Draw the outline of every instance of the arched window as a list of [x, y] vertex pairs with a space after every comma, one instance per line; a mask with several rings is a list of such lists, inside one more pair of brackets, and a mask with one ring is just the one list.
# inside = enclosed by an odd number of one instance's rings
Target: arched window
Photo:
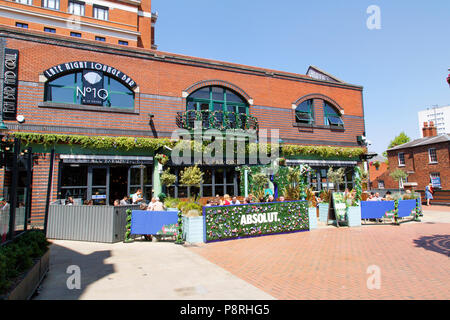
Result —
[[332, 105], [325, 101], [324, 104], [324, 121], [325, 125], [328, 125], [332, 127], [338, 127], [342, 128], [344, 127], [344, 123], [339, 112], [335, 109]]
[[314, 100], [310, 99], [299, 104], [295, 110], [295, 119], [296, 123], [312, 124], [314, 122], [313, 105], [313, 101]]
[[112, 77], [97, 71], [92, 71], [88, 72], [78, 71], [61, 76], [46, 83], [45, 88], [44, 101], [58, 103], [89, 105], [126, 109], [134, 109], [134, 92], [119, 81]]
[[193, 110], [202, 111], [202, 110], [230, 112], [248, 114], [248, 103], [240, 96], [232, 90], [218, 86], [209, 86], [198, 89], [187, 98], [187, 103], [186, 110]]
[[213, 114], [214, 123], [213, 126], [217, 128], [222, 126], [228, 123], [227, 127], [232, 128], [236, 128], [236, 124], [240, 121], [244, 124], [249, 113], [249, 106], [245, 99], [233, 91], [227, 88], [219, 86], [209, 86], [198, 89], [188, 96], [186, 108], [189, 114], [189, 110], [202, 111], [203, 123], [203, 127], [209, 127], [210, 115]]

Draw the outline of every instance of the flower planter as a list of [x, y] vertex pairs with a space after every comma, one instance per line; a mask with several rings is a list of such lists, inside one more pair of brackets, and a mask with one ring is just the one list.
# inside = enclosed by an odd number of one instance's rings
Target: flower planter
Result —
[[327, 203], [320, 203], [319, 206], [319, 221], [322, 222], [328, 222], [328, 214], [329, 204]]
[[347, 208], [347, 212], [348, 226], [351, 227], [361, 226], [361, 206], [350, 206], [348, 207]]
[[310, 207], [308, 208], [309, 222], [309, 230], [317, 229], [317, 211], [315, 207]]
[[183, 226], [182, 224], [183, 232], [183, 238], [186, 242], [195, 243], [204, 242], [204, 218], [203, 216], [195, 217], [189, 217], [183, 216]]
[[23, 278], [16, 285], [10, 292], [0, 298], [0, 300], [29, 300], [37, 289], [47, 273], [49, 269], [50, 254], [50, 250], [46, 250], [48, 251], [28, 270]]

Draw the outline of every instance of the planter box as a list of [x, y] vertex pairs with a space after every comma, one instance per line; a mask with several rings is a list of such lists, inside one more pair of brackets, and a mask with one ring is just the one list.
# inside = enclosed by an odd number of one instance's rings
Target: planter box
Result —
[[317, 229], [317, 210], [314, 206], [313, 208], [309, 207], [308, 209], [309, 219], [309, 230]]
[[50, 205], [47, 229], [47, 237], [51, 239], [70, 240], [110, 243], [123, 241], [126, 229], [127, 209], [138, 209], [140, 205], [116, 206], [101, 206], [73, 205], [69, 206], [52, 204]]
[[47, 251], [33, 266], [30, 270], [28, 270], [25, 276], [15, 287], [12, 291], [2, 298], [5, 300], [29, 300], [37, 289], [47, 273], [49, 269], [50, 254], [50, 250]]
[[195, 217], [187, 217], [183, 216], [183, 237], [186, 242], [195, 243], [204, 242], [204, 218], [203, 216]]
[[361, 226], [361, 206], [350, 206], [348, 207], [347, 208], [347, 212], [348, 226], [351, 227]]
[[321, 222], [325, 222], [327, 223], [328, 218], [328, 214], [329, 204], [327, 203], [320, 203], [319, 206], [319, 221]]

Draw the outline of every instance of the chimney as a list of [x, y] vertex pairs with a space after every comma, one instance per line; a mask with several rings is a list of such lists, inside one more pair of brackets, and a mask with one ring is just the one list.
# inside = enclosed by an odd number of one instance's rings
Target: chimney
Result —
[[429, 129], [429, 135], [427, 136], [432, 137], [438, 136], [437, 135], [437, 129], [434, 125], [434, 122], [432, 121], [430, 121], [428, 131]]
[[428, 131], [428, 122], [424, 122], [423, 125], [423, 129], [422, 127], [423, 133], [423, 137], [427, 137], [429, 136]]

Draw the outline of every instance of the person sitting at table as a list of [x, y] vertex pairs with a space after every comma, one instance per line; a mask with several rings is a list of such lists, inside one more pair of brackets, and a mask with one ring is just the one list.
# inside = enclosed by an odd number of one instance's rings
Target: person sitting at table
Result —
[[120, 202], [117, 198], [114, 202], [114, 206], [120, 206]]
[[166, 209], [164, 205], [160, 200], [159, 197], [154, 197], [155, 201], [152, 207], [152, 210], [150, 211], [166, 211]]
[[240, 204], [240, 202], [235, 195], [232, 199], [231, 204], [235, 205]]
[[154, 207], [156, 202], [156, 198], [154, 197], [153, 196], [149, 204], [148, 205], [147, 210], [150, 211], [154, 211]]
[[280, 196], [279, 198], [279, 202], [284, 202], [285, 200], [284, 196]]
[[128, 197], [126, 194], [121, 201], [120, 199], [120, 205], [129, 205], [128, 198]]
[[132, 195], [132, 203], [134, 204], [138, 204], [144, 200], [142, 196], [142, 192], [141, 188], [138, 188], [135, 194]]
[[231, 198], [227, 193], [226, 195], [225, 193], [224, 198], [222, 205], [230, 205], [231, 203]]

